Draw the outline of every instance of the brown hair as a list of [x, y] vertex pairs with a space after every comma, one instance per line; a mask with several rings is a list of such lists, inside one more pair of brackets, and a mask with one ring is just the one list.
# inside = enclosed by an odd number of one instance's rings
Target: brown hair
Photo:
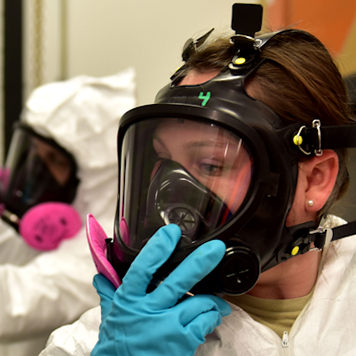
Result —
[[[322, 125], [337, 125], [350, 122], [351, 113], [347, 101], [347, 97], [343, 79], [330, 54], [319, 40], [307, 32], [295, 30], [288, 30], [275, 35], [263, 48], [261, 54], [264, 61], [248, 78], [248, 82], [254, 85], [254, 97], [263, 102], [275, 111], [285, 122], [302, 122], [310, 125], [314, 119], [319, 119]], [[208, 70], [225, 68], [234, 55], [234, 48], [229, 38], [218, 38], [198, 49], [187, 61], [187, 71], [192, 69], [204, 72]], [[327, 211], [334, 201], [342, 196], [348, 184], [348, 174], [345, 162], [345, 150], [338, 150], [339, 162], [339, 171], [338, 178], [333, 191], [321, 214]]]

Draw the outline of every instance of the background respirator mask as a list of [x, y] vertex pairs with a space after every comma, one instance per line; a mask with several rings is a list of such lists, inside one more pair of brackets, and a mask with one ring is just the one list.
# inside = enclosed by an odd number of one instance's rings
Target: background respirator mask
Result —
[[11, 143], [6, 161], [5, 166], [2, 170], [1, 189], [1, 201], [4, 206], [2, 218], [16, 228], [18, 228], [18, 224], [21, 217], [31, 208], [41, 203], [48, 202], [59, 202], [71, 204], [74, 199], [79, 180], [76, 176], [77, 167], [74, 158], [66, 151], [53, 141], [45, 138], [35, 133], [32, 129], [25, 125], [20, 124], [16, 128]]

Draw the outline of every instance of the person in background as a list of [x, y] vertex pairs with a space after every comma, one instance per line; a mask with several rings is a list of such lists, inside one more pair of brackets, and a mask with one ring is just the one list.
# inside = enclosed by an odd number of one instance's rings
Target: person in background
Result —
[[[289, 29], [254, 37], [261, 27], [262, 14], [259, 5], [237, 4], [232, 23], [235, 34], [227, 38], [218, 36], [208, 41], [205, 36], [187, 42], [183, 51], [184, 64], [171, 78], [171, 82], [157, 94], [155, 103], [130, 110], [121, 118], [118, 133], [119, 171], [119, 192], [111, 249], [99, 248], [106, 237], [92, 214], [88, 219], [88, 238], [99, 273], [94, 277], [94, 285], [101, 298], [101, 307], [87, 311], [78, 321], [54, 331], [41, 355], [121, 355], [165, 355], [244, 356], [293, 354], [297, 356], [314, 355], [350, 355], [356, 352], [354, 331], [356, 316], [356, 249], [355, 220], [349, 223], [333, 214], [333, 205], [348, 195], [347, 186], [356, 187], [348, 170], [346, 148], [355, 148], [356, 124], [351, 115], [341, 74], [323, 44], [310, 33], [296, 29]], [[354, 210], [349, 213], [355, 218]]]
[[86, 239], [85, 224], [86, 215], [93, 211], [104, 220], [104, 229], [110, 232], [117, 196], [117, 172], [115, 139], [119, 120], [123, 113], [135, 105], [135, 85], [133, 68], [113, 75], [99, 78], [82, 75], [68, 80], [46, 84], [34, 90], [25, 104], [20, 121], [16, 125], [5, 164], [1, 171], [0, 270], [0, 355], [35, 356], [42, 350], [51, 331], [64, 324], [74, 321], [86, 310], [98, 304], [98, 299], [91, 286], [94, 270]]

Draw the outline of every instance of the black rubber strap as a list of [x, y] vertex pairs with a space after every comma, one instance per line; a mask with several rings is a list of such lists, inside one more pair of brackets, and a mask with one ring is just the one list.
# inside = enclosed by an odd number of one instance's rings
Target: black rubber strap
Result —
[[356, 234], [356, 221], [355, 221], [348, 223], [334, 228], [332, 229], [333, 233], [333, 236], [331, 241], [334, 241], [342, 238], [347, 237], [351, 235]]
[[344, 125], [342, 126], [332, 126], [320, 127], [321, 133], [321, 148], [327, 148], [331, 149], [342, 148], [347, 148], [356, 147], [356, 125]]

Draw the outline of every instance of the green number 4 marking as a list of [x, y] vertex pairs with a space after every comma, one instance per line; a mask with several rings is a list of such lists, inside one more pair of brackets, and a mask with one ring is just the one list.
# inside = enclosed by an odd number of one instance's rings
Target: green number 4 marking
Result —
[[210, 91], [208, 91], [204, 96], [204, 93], [202, 92], [199, 93], [199, 97], [198, 98], [202, 100], [203, 100], [201, 104], [203, 106], [205, 106], [209, 100], [211, 95]]

